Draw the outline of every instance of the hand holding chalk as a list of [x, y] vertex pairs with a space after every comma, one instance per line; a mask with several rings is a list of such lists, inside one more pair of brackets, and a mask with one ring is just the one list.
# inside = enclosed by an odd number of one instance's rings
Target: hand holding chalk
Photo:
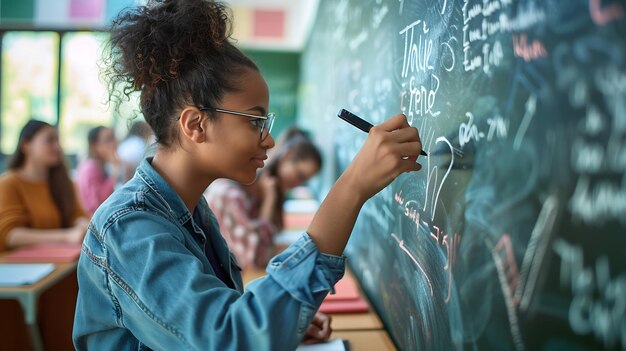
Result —
[[341, 178], [347, 178], [352, 188], [357, 190], [358, 194], [368, 199], [387, 185], [402, 173], [420, 170], [422, 165], [415, 162], [421, 151], [421, 142], [417, 129], [409, 125], [406, 118], [403, 114], [399, 114], [376, 126], [370, 127], [353, 118], [349, 118], [353, 125], [369, 130], [369, 135], [361, 149], [344, 173]]
[[[338, 117], [351, 124], [357, 128], [367, 133], [368, 133], [373, 126], [372, 124], [366, 121], [354, 114], [344, 109], [341, 109], [338, 114]], [[421, 150], [419, 155], [425, 156], [429, 156], [425, 151]], [[403, 159], [407, 159], [405, 156]]]

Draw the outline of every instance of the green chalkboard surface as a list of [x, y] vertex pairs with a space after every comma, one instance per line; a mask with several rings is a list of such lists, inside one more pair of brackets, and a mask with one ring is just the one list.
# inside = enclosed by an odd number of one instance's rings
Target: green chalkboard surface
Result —
[[299, 122], [314, 132], [327, 157], [326, 186], [350, 163], [367, 136], [335, 116], [343, 107], [376, 124], [401, 111], [406, 114], [410, 124], [418, 128], [428, 156], [419, 159], [424, 168], [420, 172], [402, 175], [367, 203], [360, 214], [347, 250], [349, 263], [397, 346], [403, 350], [572, 350], [626, 349], [626, 1], [590, 0], [321, 0], [311, 37], [302, 57]]

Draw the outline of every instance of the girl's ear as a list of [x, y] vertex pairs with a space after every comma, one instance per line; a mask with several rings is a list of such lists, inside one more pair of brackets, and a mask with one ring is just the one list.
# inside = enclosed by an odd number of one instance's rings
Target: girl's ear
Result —
[[206, 123], [208, 120], [202, 111], [194, 107], [187, 107], [180, 112], [178, 123], [181, 131], [181, 137], [194, 143], [202, 143], [208, 140], [207, 135], [207, 130], [208, 124]]

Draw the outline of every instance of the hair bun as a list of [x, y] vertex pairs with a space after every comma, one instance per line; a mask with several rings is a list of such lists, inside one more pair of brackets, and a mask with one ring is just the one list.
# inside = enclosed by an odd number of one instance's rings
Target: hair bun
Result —
[[228, 40], [232, 32], [231, 18], [227, 7], [222, 3], [204, 0], [151, 0], [144, 6], [133, 8], [121, 13], [112, 23], [110, 44], [112, 53], [124, 58], [113, 65], [113, 76], [123, 77], [135, 90], [154, 89], [159, 83], [169, 81], [184, 74], [198, 63], [197, 58], [214, 56], [219, 57], [219, 51]]

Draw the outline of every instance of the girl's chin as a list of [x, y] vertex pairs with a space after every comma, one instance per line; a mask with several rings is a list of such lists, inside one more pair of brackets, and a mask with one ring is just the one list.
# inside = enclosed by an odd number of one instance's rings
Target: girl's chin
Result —
[[236, 181], [243, 185], [250, 185], [254, 183], [256, 181], [257, 177], [257, 173], [256, 172], [250, 175], [242, 175], [241, 177], [237, 177]]

